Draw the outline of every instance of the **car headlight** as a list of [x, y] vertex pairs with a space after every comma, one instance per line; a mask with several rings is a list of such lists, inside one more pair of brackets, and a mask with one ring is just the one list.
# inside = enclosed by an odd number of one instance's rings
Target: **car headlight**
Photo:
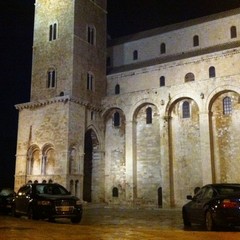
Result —
[[82, 205], [82, 204], [81, 200], [77, 200], [76, 203], [76, 205]]
[[51, 205], [51, 202], [47, 200], [44, 200], [36, 202], [39, 204], [37, 205]]

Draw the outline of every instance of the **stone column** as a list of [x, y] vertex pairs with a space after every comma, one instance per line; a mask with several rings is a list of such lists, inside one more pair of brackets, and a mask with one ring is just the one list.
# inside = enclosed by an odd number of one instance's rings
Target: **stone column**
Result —
[[202, 171], [203, 185], [214, 182], [214, 161], [212, 157], [211, 156], [211, 147], [212, 143], [211, 138], [210, 128], [209, 113], [205, 112], [200, 112], [199, 116], [200, 134], [201, 153], [202, 167]]
[[127, 121], [126, 124], [126, 134], [125, 149], [126, 171], [126, 201], [132, 204], [136, 195], [136, 165], [135, 152], [136, 140], [135, 127], [135, 123], [131, 121]]

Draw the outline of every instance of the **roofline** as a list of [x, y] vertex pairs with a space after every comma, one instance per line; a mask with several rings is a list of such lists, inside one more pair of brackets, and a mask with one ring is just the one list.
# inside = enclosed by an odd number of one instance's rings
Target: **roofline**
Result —
[[232, 16], [238, 14], [240, 14], [240, 8], [236, 8], [234, 9], [225, 11], [213, 14], [207, 15], [202, 17], [189, 20], [173, 24], [163, 26], [144, 31], [121, 37], [113, 39], [108, 41], [108, 47], [109, 47], [121, 44], [128, 42], [130, 42], [149, 37], [165, 33], [183, 28], [189, 27], [194, 25], [201, 24], [205, 22], [208, 22], [227, 17]]

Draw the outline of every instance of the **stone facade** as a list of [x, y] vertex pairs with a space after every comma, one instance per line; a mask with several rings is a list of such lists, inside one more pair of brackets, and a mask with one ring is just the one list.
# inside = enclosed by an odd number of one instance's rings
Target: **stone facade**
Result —
[[[31, 102], [17, 105], [19, 112], [19, 125], [16, 164], [15, 188], [28, 181], [52, 181], [61, 183], [83, 200], [96, 203], [105, 202], [112, 204], [143, 205], [165, 207], [180, 207], [185, 201], [186, 194], [192, 194], [195, 187], [214, 182], [240, 182], [238, 162], [240, 154], [239, 146], [240, 74], [240, 52], [239, 29], [240, 9], [229, 11], [182, 23], [155, 29], [110, 41], [107, 49], [105, 45], [106, 33], [106, 1], [98, 1], [84, 0], [59, 2], [55, 0], [47, 1], [37, 0], [35, 21]], [[48, 68], [57, 70], [57, 84], [51, 88], [46, 87]], [[48, 25], [58, 22], [58, 34], [56, 41], [48, 41]], [[89, 29], [98, 34], [91, 43]], [[106, 57], [108, 60], [107, 75], [105, 71]], [[89, 73], [94, 78], [89, 83]]]

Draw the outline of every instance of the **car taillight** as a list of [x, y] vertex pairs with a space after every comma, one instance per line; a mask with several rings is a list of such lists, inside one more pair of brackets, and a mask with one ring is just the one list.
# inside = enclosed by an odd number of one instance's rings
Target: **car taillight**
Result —
[[239, 201], [235, 200], [228, 199], [224, 199], [221, 204], [222, 208], [240, 208], [240, 204]]

